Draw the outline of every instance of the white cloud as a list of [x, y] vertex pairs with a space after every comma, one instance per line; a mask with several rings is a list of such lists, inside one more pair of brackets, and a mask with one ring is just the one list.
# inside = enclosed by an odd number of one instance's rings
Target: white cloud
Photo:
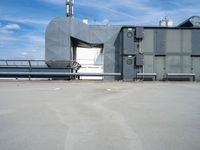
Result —
[[22, 28], [17, 24], [8, 24], [4, 26], [3, 25], [2, 29], [7, 30], [18, 30]]
[[[44, 46], [45, 44], [44, 35], [36, 35], [29, 33], [29, 32], [24, 35], [16, 35], [11, 32], [2, 32], [0, 30], [0, 46], [2, 53], [4, 50], [11, 51], [13, 52], [7, 54], [7, 56], [0, 56], [0, 58], [5, 57], [4, 59], [8, 58], [12, 58], [9, 56], [20, 56], [15, 58], [17, 58], [21, 57], [24, 59], [44, 59], [44, 53], [45, 51]], [[4, 31], [6, 31], [5, 29]], [[4, 49], [5, 48], [7, 49]]]
[[44, 55], [45, 49], [44, 50], [45, 41], [43, 35], [26, 35], [21, 37], [22, 40], [26, 40], [26, 44], [25, 47], [24, 47], [20, 50], [21, 52], [21, 56], [22, 56], [27, 59], [44, 59]]
[[27, 35], [23, 37], [25, 39], [29, 42], [36, 45], [44, 45], [45, 41], [45, 40], [44, 36], [34, 35]]
[[41, 25], [47, 25], [50, 21], [50, 19], [32, 19], [22, 18], [14, 17], [16, 18], [10, 17], [1, 17], [0, 19], [6, 21], [14, 22], [26, 24], [30, 24]]
[[7, 24], [5, 25], [0, 25], [0, 33], [3, 34], [12, 34], [14, 30], [19, 30], [22, 28], [17, 24]]
[[[58, 5], [62, 5], [66, 3], [66, 0], [43, 0], [45, 2]], [[40, 0], [38, 0], [40, 1], [42, 0]]]
[[[195, 5], [195, 1], [193, 0], [187, 1], [191, 3], [193, 1], [194, 5], [183, 5], [185, 1], [179, 3], [175, 1], [169, 1], [178, 7], [167, 9], [153, 5], [159, 1], [145, 0], [75, 0], [75, 8], [84, 9], [80, 11], [88, 11], [86, 14], [90, 11], [90, 8], [94, 8], [94, 12], [90, 12], [90, 16], [83, 16], [83, 14], [77, 14], [79, 10], [75, 14], [86, 18], [96, 17], [96, 16], [99, 18], [94, 18], [98, 24], [109, 24], [132, 25], [144, 25], [153, 26], [158, 25], [159, 20], [165, 16], [168, 16], [169, 18], [174, 20], [175, 24], [178, 24], [185, 19], [191, 16], [200, 14], [199, 3]], [[23, 24], [41, 28], [43, 30], [50, 21], [51, 19], [46, 18], [42, 19], [40, 15], [38, 18], [33, 19], [26, 16], [22, 16], [6, 15], [7, 16], [2, 15], [0, 19], [3, 20], [16, 23], [16, 24], [10, 24], [3, 26], [0, 22], [0, 47], [6, 47], [7, 45], [17, 47], [19, 43], [24, 43], [24, 45], [20, 45], [17, 54], [24, 56], [32, 56], [35, 58], [44, 58], [44, 47], [45, 39], [39, 30], [35, 32], [29, 31], [20, 36], [12, 34], [14, 32], [21, 29], [21, 28], [18, 24]], [[62, 6], [64, 7], [66, 0], [38, 0], [38, 2], [44, 2], [48, 4], [53, 4], [52, 7], [58, 7]]]
[[[99, 14], [100, 11], [101, 17], [104, 17], [109, 19], [112, 25], [113, 24], [122, 24], [143, 25], [158, 25], [159, 20], [167, 15], [169, 18], [174, 20], [175, 24], [178, 24], [185, 19], [193, 15], [197, 15], [200, 14], [200, 10], [199, 7], [200, 3], [189, 1], [175, 2], [171, 1], [169, 3], [171, 6], [164, 7], [166, 6], [162, 2], [147, 0], [111, 0], [107, 1], [103, 0], [99, 1], [100, 0], [79, 0], [81, 1], [76, 0], [75, 2], [75, 6], [76, 8], [76, 4], [80, 8], [84, 7], [89, 8], [87, 7], [95, 8], [96, 12], [93, 12]], [[190, 5], [185, 5], [186, 2], [189, 3], [193, 3]], [[160, 7], [159, 5], [160, 2]]]
[[[22, 18], [18, 18], [14, 20], [16, 21], [16, 22], [28, 24], [34, 24], [43, 25], [47, 25], [50, 21], [51, 20], [45, 19], [41, 20], [43, 19], [28, 19]], [[14, 19], [13, 17], [12, 21]]]
[[43, 47], [35, 47], [27, 46], [25, 47], [21, 49], [20, 48], [20, 53], [17, 53], [16, 56], [19, 56], [24, 58], [25, 59], [29, 59], [40, 60], [44, 60], [45, 51]]
[[26, 52], [22, 52], [21, 55], [23, 56], [27, 56], [29, 54]]

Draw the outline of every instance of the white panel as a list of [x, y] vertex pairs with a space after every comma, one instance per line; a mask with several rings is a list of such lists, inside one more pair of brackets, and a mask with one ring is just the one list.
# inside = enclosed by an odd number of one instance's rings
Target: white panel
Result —
[[[82, 66], [79, 70], [78, 72], [81, 73], [103, 73], [103, 53], [101, 53], [101, 49], [99, 48], [77, 48], [77, 56], [76, 61]], [[96, 79], [94, 80], [100, 79], [100, 80], [104, 78], [102, 77], [89, 77], [85, 76], [87, 77], [81, 77], [81, 79]]]

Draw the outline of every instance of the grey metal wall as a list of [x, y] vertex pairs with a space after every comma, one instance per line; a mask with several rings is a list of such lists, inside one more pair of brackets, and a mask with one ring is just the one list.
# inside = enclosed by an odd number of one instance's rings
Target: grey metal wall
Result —
[[[46, 45], [45, 46], [45, 59], [48, 65], [49, 60], [50, 61], [56, 61], [54, 62], [59, 61], [72, 60], [73, 58], [72, 42], [71, 38], [74, 38], [85, 42], [92, 45], [93, 44], [102, 44], [104, 49], [104, 72], [107, 73], [114, 73], [118, 70], [118, 66], [119, 64], [117, 60], [119, 60], [119, 50], [117, 53], [116, 48], [121, 45], [115, 45], [116, 40], [119, 34], [121, 27], [122, 26], [110, 26], [88, 25], [81, 22], [72, 18], [63, 17], [59, 17], [52, 20], [48, 26], [46, 31], [45, 38]], [[104, 79], [112, 80], [116, 78], [114, 77], [105, 77]]]
[[195, 73], [196, 75], [196, 80], [200, 80], [200, 56], [200, 30], [195, 29], [148, 29], [148, 28], [144, 30], [145, 37], [143, 41], [142, 42], [142, 50], [144, 54], [144, 72], [149, 73], [157, 73], [158, 77], [158, 80], [162, 80], [166, 78], [166, 74], [169, 73]]
[[[88, 25], [74, 19], [72, 18], [60, 17], [52, 20], [48, 26], [46, 32], [46, 41], [45, 58], [48, 65], [48, 61], [58, 61], [73, 60], [73, 44], [72, 37], [88, 44], [99, 44], [103, 45], [104, 57], [104, 73], [122, 73], [122, 77], [108, 77], [104, 79], [111, 80], [116, 79], [131, 80], [136, 79], [136, 73], [157, 73], [157, 80], [165, 80], [167, 73], [196, 73], [196, 80], [200, 80], [200, 28], [177, 28], [144, 27], [132, 27], [114, 26]], [[144, 66], [142, 60], [142, 53], [144, 56]]]

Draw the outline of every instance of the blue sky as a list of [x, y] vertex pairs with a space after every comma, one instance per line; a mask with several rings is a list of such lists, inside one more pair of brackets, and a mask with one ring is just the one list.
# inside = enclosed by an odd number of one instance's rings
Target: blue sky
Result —
[[[1, 0], [0, 3], [0, 59], [44, 59], [45, 43], [44, 37], [45, 33], [45, 29], [48, 24], [50, 20], [58, 16], [65, 16], [65, 0]], [[167, 16], [174, 21], [175, 25], [194, 15], [200, 15], [200, 0], [75, 0], [75, 18], [80, 20], [84, 19], [88, 19], [90, 23], [94, 23], [94, 19], [98, 24], [105, 24], [109, 22], [109, 24], [118, 24], [147, 25], [151, 26], [158, 25], [159, 20], [165, 16]]]

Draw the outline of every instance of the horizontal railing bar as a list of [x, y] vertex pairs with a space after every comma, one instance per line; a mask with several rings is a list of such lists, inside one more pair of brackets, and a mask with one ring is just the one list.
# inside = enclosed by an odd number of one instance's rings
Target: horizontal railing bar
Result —
[[22, 76], [26, 75], [24, 76], [28, 75], [32, 76], [33, 75], [39, 75], [43, 76], [41, 75], [50, 76], [121, 76], [121, 73], [74, 73], [58, 72], [0, 72], [0, 76], [4, 76], [5, 74], [5, 76], [14, 75], [18, 76], [22, 75]]

